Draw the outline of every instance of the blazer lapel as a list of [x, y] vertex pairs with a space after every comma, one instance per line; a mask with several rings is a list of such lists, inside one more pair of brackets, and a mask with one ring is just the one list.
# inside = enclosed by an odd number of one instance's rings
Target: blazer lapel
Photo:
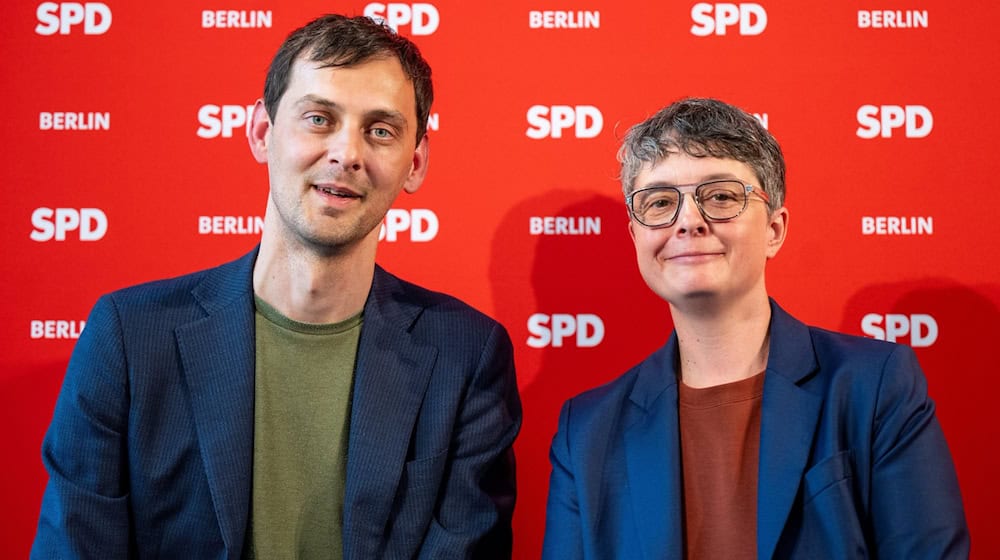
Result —
[[672, 335], [666, 345], [641, 364], [635, 385], [630, 396], [632, 406], [626, 418], [626, 427], [624, 435], [630, 498], [632, 502], [632, 515], [636, 523], [644, 557], [648, 559], [680, 558], [683, 550], [682, 522], [683, 514], [682, 479], [677, 408], [677, 387], [675, 361], [677, 353], [676, 335]]
[[800, 388], [798, 384], [815, 372], [818, 366], [807, 327], [784, 312], [772, 301], [769, 359], [764, 385], [761, 422], [761, 437], [759, 454], [758, 495], [757, 514], [758, 558], [767, 559], [772, 557], [798, 492], [811, 449], [822, 404], [821, 398]]
[[407, 457], [413, 426], [425, 394], [437, 353], [437, 347], [416, 343], [409, 331], [424, 308], [405, 300], [400, 282], [377, 266], [370, 296], [365, 307], [354, 382], [348, 452], [343, 535], [345, 557], [374, 557], [378, 551], [365, 549], [384, 541], [383, 534]]
[[205, 317], [176, 329], [175, 334], [182, 367], [182, 374], [189, 390], [199, 445], [223, 540], [232, 558], [238, 558], [241, 554], [248, 517], [252, 475], [255, 345], [254, 311], [251, 276], [256, 250], [247, 256], [209, 272], [204, 281], [193, 290], [193, 295], [207, 313]]

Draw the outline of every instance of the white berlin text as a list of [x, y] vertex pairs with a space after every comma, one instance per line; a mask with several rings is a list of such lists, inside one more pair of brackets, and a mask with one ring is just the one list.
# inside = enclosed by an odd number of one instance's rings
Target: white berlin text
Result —
[[600, 11], [529, 11], [529, 27], [532, 29], [595, 29], [600, 28]]
[[933, 216], [922, 217], [912, 216], [908, 217], [884, 216], [863, 216], [862, 221], [862, 235], [933, 235]]
[[531, 235], [601, 235], [601, 217], [594, 217], [534, 216], [529, 218], [529, 231]]
[[110, 129], [110, 112], [39, 112], [39, 130], [77, 130], [86, 131]]
[[272, 12], [269, 10], [202, 10], [202, 28], [239, 28], [243, 29], [272, 28]]
[[198, 233], [202, 235], [256, 235], [261, 233], [263, 228], [263, 218], [259, 216], [198, 216]]
[[31, 339], [78, 339], [85, 326], [85, 321], [63, 320], [32, 320], [30, 323], [30, 335]]
[[858, 27], [863, 29], [868, 28], [928, 28], [928, 10], [858, 10]]

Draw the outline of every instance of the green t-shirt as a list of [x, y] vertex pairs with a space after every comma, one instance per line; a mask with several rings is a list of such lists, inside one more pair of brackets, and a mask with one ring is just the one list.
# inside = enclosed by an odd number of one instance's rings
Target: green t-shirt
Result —
[[342, 558], [343, 508], [352, 383], [362, 319], [361, 314], [340, 323], [319, 325], [302, 323], [289, 319], [256, 296], [256, 359], [253, 471], [249, 558]]

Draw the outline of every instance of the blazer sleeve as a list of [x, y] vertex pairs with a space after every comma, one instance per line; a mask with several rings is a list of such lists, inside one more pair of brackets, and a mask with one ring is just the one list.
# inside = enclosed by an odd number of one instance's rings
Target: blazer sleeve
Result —
[[935, 416], [933, 402], [928, 398], [926, 380], [911, 348], [901, 345], [896, 347], [884, 365], [876, 406], [872, 460], [871, 503], [871, 518], [878, 558], [968, 558], [970, 543], [957, 477], [942, 430]]
[[521, 426], [522, 414], [514, 367], [512, 344], [506, 331], [498, 324], [494, 324], [463, 400], [452, 436], [453, 445], [449, 455], [443, 490], [419, 554], [419, 558], [510, 558], [512, 554], [512, 519], [516, 493], [514, 453], [512, 446]]
[[38, 526], [31, 554], [32, 559], [67, 558], [119, 559], [129, 557], [130, 530], [126, 457], [126, 433], [128, 406], [128, 387], [121, 326], [114, 303], [109, 296], [104, 296], [96, 304], [74, 349], [56, 405], [53, 418], [43, 443], [42, 456], [49, 479], [43, 498]]
[[546, 513], [545, 529], [542, 558], [547, 560], [583, 558], [582, 526], [569, 443], [569, 424], [571, 405], [570, 399], [563, 406], [559, 416], [558, 428], [551, 445], [550, 453], [551, 471]]

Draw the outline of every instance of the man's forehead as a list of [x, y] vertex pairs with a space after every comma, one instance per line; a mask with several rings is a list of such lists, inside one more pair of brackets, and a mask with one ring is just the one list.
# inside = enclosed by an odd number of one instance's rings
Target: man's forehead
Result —
[[304, 49], [295, 58], [295, 62], [302, 62], [315, 64], [320, 67], [335, 66], [341, 66], [345, 68], [349, 68], [353, 66], [358, 66], [374, 60], [400, 60], [392, 52], [386, 51], [379, 51], [363, 56], [359, 56], [348, 53], [330, 53], [326, 55], [317, 48], [313, 47], [314, 48]]
[[375, 52], [362, 57], [355, 56], [345, 53], [337, 53], [326, 57], [316, 48], [302, 50], [295, 58], [292, 65], [293, 70], [297, 67], [303, 67], [315, 69], [334, 68], [355, 68], [376, 62], [395, 62], [399, 69], [405, 76], [402, 63], [396, 55], [389, 51]]
[[[374, 95], [380, 86], [384, 86], [388, 83], [403, 83], [407, 100], [412, 99], [415, 108], [416, 99], [414, 86], [411, 80], [396, 57], [389, 55], [382, 56], [378, 55], [369, 57], [357, 63], [349, 65], [338, 65], [336, 59], [318, 60], [311, 59], [305, 54], [301, 54], [295, 60], [291, 67], [288, 82], [290, 90], [294, 85], [302, 85], [304, 80], [310, 80], [305, 76], [314, 72], [330, 72], [330, 77], [335, 77], [339, 72], [363, 69], [367, 70], [373, 68], [377, 65], [380, 73], [386, 76], [387, 80], [383, 81], [378, 78], [368, 81], [363, 85]], [[401, 80], [395, 82], [396, 77]]]

